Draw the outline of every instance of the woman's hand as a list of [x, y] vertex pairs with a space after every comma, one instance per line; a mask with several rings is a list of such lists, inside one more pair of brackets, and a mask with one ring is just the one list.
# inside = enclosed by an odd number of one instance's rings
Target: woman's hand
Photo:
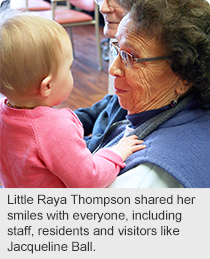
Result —
[[145, 142], [144, 141], [137, 139], [139, 138], [135, 135], [133, 135], [128, 137], [123, 137], [116, 145], [111, 148], [113, 150], [117, 152], [122, 158], [124, 162], [131, 154], [132, 154], [137, 151], [144, 149], [147, 146], [141, 144]]

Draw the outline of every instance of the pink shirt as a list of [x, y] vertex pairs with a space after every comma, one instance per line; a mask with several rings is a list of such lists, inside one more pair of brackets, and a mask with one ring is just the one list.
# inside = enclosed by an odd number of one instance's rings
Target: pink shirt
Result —
[[83, 128], [77, 116], [70, 109], [57, 109], [41, 106], [31, 110], [27, 110], [10, 108], [5, 105], [5, 98], [0, 103], [0, 123], [1, 151], [0, 178], [4, 187], [15, 188], [21, 187], [26, 188], [62, 188], [66, 187], [73, 188], [106, 187], [115, 179], [121, 168], [125, 166], [120, 156], [114, 152], [108, 149], [102, 149], [93, 155], [88, 150], [83, 139]]

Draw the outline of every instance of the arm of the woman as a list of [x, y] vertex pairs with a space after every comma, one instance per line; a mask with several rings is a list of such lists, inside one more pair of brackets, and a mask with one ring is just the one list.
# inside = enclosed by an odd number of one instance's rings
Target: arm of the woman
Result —
[[138, 166], [117, 177], [109, 186], [108, 188], [183, 188], [183, 187], [177, 180], [162, 169], [159, 167], [153, 164], [142, 164]]

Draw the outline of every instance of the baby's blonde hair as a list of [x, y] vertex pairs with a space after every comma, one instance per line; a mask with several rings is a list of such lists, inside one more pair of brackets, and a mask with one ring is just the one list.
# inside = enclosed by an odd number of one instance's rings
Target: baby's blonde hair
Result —
[[62, 41], [70, 41], [68, 34], [63, 27], [54, 21], [37, 16], [28, 14], [11, 12], [3, 17], [1, 17], [0, 24], [0, 85], [1, 93], [8, 97], [8, 96], [21, 95], [33, 95], [38, 93], [40, 84], [44, 78], [51, 74], [56, 74], [58, 66], [62, 61], [64, 54], [62, 48]]

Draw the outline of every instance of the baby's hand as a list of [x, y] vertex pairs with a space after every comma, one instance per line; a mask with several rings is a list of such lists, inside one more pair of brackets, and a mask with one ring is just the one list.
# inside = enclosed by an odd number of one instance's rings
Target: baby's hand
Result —
[[128, 137], [123, 137], [119, 142], [119, 143], [112, 147], [112, 149], [117, 151], [121, 156], [124, 162], [132, 153], [133, 153], [139, 150], [145, 149], [146, 145], [142, 145], [143, 141], [142, 140], [138, 140], [138, 137], [135, 135], [133, 135]]

